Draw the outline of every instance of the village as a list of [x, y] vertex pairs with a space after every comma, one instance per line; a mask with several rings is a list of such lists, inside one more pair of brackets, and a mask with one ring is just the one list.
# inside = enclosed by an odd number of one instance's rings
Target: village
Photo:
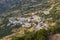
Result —
[[[48, 26], [48, 23], [43, 22], [45, 21], [45, 18], [43, 17], [41, 17], [37, 15], [34, 15], [38, 12], [35, 12], [30, 14], [34, 16], [26, 17], [13, 17], [9, 18], [9, 24], [8, 22], [7, 26], [11, 26], [9, 25], [14, 26], [18, 24], [21, 25], [22, 28], [29, 28], [33, 27], [34, 29], [34, 31], [36, 31], [44, 28], [45, 29], [47, 30]], [[44, 11], [44, 14], [47, 15], [50, 13], [48, 11]]]

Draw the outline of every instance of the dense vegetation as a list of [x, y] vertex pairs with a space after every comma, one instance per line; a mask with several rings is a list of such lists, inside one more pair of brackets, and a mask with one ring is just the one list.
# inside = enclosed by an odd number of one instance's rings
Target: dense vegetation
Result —
[[51, 28], [47, 30], [43, 29], [40, 30], [35, 33], [31, 33], [24, 35], [26, 36], [20, 37], [15, 37], [17, 36], [12, 37], [12, 40], [49, 40], [48, 37], [50, 35], [57, 34], [55, 33], [60, 33], [60, 26], [56, 26], [53, 28]]
[[22, 12], [30, 10], [32, 7], [28, 7], [34, 5], [48, 1], [46, 0], [3, 0], [5, 1], [1, 0], [0, 1], [1, 1], [0, 4], [0, 13], [3, 12], [11, 11], [16, 10], [18, 9], [22, 11]]

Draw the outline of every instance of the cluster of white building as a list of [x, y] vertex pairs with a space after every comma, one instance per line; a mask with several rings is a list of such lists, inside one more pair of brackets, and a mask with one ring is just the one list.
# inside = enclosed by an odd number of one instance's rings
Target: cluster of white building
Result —
[[37, 15], [34, 16], [25, 18], [23, 17], [18, 18], [14, 17], [9, 18], [9, 24], [14, 24], [12, 25], [21, 24], [23, 25], [24, 24], [30, 25], [29, 21], [30, 22], [34, 22], [35, 21], [40, 22], [41, 21], [39, 16], [35, 16]]
[[[9, 23], [6, 25], [8, 26], [12, 24], [14, 25], [19, 24], [23, 25], [21, 26], [24, 27], [31, 27], [32, 24], [33, 26], [35, 31], [36, 31], [43, 28], [45, 26], [43, 25], [47, 26], [42, 22], [44, 22], [44, 18], [40, 17], [36, 15], [29, 17], [26, 18], [22, 17], [19, 18], [15, 17], [13, 17], [9, 18]], [[38, 24], [37, 25], [33, 22], [37, 22]]]

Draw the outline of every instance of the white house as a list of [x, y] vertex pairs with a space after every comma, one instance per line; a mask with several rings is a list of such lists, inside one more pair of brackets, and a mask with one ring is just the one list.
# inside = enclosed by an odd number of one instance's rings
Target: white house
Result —
[[48, 15], [49, 13], [49, 11], [43, 11], [45, 15]]
[[31, 21], [35, 21], [40, 22], [40, 17], [35, 15], [34, 17], [33, 15]]
[[27, 23], [27, 22], [23, 24], [22, 27], [31, 27], [31, 23]]
[[43, 29], [40, 24], [40, 22], [35, 28], [34, 30], [37, 31], [38, 30]]

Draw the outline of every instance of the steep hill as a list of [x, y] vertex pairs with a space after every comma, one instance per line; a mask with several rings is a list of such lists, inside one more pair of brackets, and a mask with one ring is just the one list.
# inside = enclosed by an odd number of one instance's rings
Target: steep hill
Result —
[[[28, 33], [28, 30], [31, 31], [31, 29], [28, 28], [26, 29], [25, 28], [23, 29], [23, 28], [21, 28], [22, 26], [18, 24], [18, 25], [11, 26], [11, 25], [13, 25], [12, 23], [10, 26], [7, 26], [7, 24], [9, 24], [10, 22], [9, 22], [9, 18], [11, 18], [12, 17], [12, 19], [10, 21], [13, 21], [14, 24], [14, 21], [16, 22], [15, 20], [19, 21], [17, 19], [15, 19], [15, 17], [18, 18], [20, 17], [20, 18], [24, 18], [27, 17], [28, 19], [29, 17], [36, 16], [34, 18], [37, 16], [37, 17], [44, 17], [45, 19], [54, 18], [52, 20], [47, 20], [47, 21], [49, 21], [50, 24], [52, 25], [51, 23], [55, 22], [55, 21], [58, 22], [59, 25], [60, 21], [59, 21], [60, 19], [59, 18], [60, 18], [60, 14], [59, 14], [60, 13], [60, 9], [59, 8], [60, 8], [60, 0], [0, 0], [0, 38], [3, 38], [2, 40], [4, 39], [5, 36], [7, 36], [10, 37], [10, 34], [12, 36], [12, 34], [15, 34], [15, 33], [20, 33], [20, 30], [21, 30], [21, 33], [22, 31], [26, 31], [27, 30]], [[44, 13], [44, 11], [50, 11], [48, 12], [49, 13], [49, 12], [52, 13], [50, 15], [45, 15], [45, 14], [43, 14]], [[33, 14], [37, 12], [37, 14], [34, 15], [32, 15], [32, 12]], [[35, 24], [39, 24], [36, 21]], [[32, 23], [32, 22], [29, 22], [29, 23]], [[27, 14], [26, 16], [25, 14]], [[49, 9], [51, 9], [49, 10]], [[24, 20], [26, 20], [24, 19]], [[50, 22], [52, 22], [50, 23]], [[29, 29], [27, 30], [27, 29]], [[32, 19], [32, 18], [31, 18]], [[45, 20], [46, 21], [46, 20]], [[32, 24], [31, 24], [32, 25]], [[32, 26], [33, 27], [33, 26]]]

